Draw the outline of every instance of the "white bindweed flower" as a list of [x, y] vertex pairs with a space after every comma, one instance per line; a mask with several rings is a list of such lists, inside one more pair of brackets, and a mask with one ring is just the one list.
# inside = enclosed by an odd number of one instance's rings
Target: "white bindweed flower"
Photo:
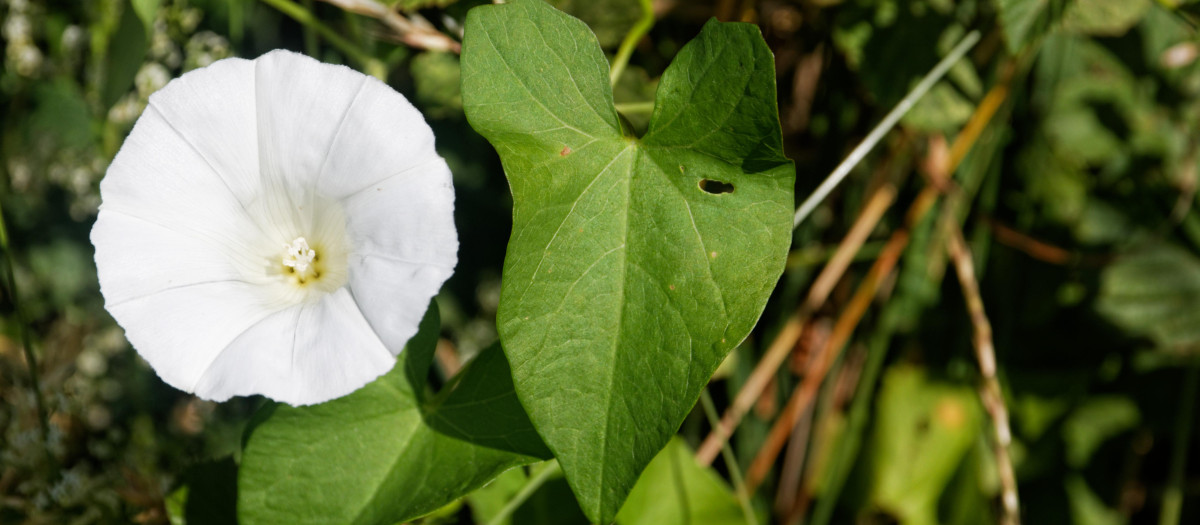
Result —
[[129, 341], [167, 383], [211, 401], [255, 393], [296, 405], [318, 403], [348, 394], [389, 370], [457, 261], [458, 238], [453, 223], [453, 192], [448, 166], [435, 152], [433, 134], [418, 111], [405, 98], [374, 78], [291, 52], [275, 51], [253, 60], [227, 59], [183, 75], [154, 94], [100, 184], [102, 203], [92, 234], [100, 283], [107, 309], [125, 330]]

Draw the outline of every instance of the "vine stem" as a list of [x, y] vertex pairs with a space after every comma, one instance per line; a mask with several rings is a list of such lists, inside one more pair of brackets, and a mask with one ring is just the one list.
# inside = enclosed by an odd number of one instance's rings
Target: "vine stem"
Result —
[[501, 525], [547, 481], [552, 477], [561, 472], [560, 466], [556, 460], [552, 460], [535, 475], [529, 479], [526, 483], [510, 501], [494, 516], [487, 523], [487, 525]]
[[[752, 525], [758, 525], [750, 499], [750, 495], [744, 482], [739, 465], [730, 446], [725, 442], [722, 447], [721, 454], [726, 464], [747, 524]], [[707, 388], [701, 391], [701, 401], [704, 412], [711, 426], [716, 427], [720, 422], [712, 397]]]
[[792, 227], [797, 227], [867, 155], [917, 102], [980, 40], [980, 32], [972, 31], [917, 84], [885, 117], [867, 136], [835, 169], [799, 207], [795, 213]]
[[0, 249], [4, 251], [5, 267], [4, 274], [7, 288], [14, 306], [18, 336], [24, 351], [30, 381], [43, 442], [47, 446], [46, 451], [49, 456], [49, 434], [48, 417], [42, 396], [37, 360], [33, 348], [28, 326], [28, 322], [21, 305], [14, 273], [15, 261], [12, 252], [6, 223], [4, 219], [2, 207], [0, 209]]
[[382, 61], [370, 55], [329, 27], [325, 25], [309, 10], [289, 0], [260, 0], [305, 26], [313, 30], [335, 47], [360, 65], [366, 73], [381, 80], [385, 80], [386, 74], [386, 68]]
[[654, 101], [647, 101], [645, 102], [617, 103], [613, 105], [617, 111], [623, 114], [647, 114], [652, 112], [654, 108]]
[[973, 257], [958, 226], [949, 226], [946, 248], [954, 264], [974, 330], [973, 342], [982, 378], [980, 393], [985, 409], [992, 422], [994, 438], [994, 452], [1001, 484], [1002, 498], [1002, 510], [1001, 523], [1005, 525], [1018, 525], [1020, 521], [1019, 503], [1015, 473], [1009, 452], [1012, 437], [1008, 414], [1001, 387], [996, 375], [997, 366], [991, 325], [985, 311], [974, 269]]
[[1184, 479], [1188, 448], [1191, 438], [1195, 401], [1200, 380], [1200, 361], [1193, 359], [1187, 368], [1176, 417], [1176, 423], [1170, 470], [1168, 476], [1168, 483], [1163, 495], [1159, 525], [1179, 525], [1181, 519], [1184, 490]]
[[637, 44], [653, 26], [655, 21], [652, 0], [639, 0], [642, 12], [642, 16], [631, 29], [622, 42], [612, 62], [610, 72], [610, 85], [615, 86], [626, 67], [632, 53]]

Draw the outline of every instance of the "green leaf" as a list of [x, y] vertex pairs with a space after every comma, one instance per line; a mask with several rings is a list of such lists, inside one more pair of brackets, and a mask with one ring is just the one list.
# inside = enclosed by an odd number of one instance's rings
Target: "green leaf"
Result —
[[148, 41], [146, 31], [133, 9], [123, 9], [119, 24], [108, 45], [105, 62], [107, 64], [105, 81], [102, 91], [102, 104], [104, 108], [110, 108], [133, 86], [134, 80], [146, 54]]
[[36, 106], [29, 118], [30, 129], [40, 140], [51, 139], [55, 145], [64, 149], [83, 149], [93, 144], [94, 138], [93, 120], [86, 101], [77, 84], [66, 78], [60, 78], [37, 84], [34, 91]]
[[133, 9], [145, 27], [147, 35], [151, 34], [153, 26], [159, 8], [163, 0], [131, 0]]
[[1070, 415], [1064, 423], [1062, 430], [1065, 446], [1067, 464], [1077, 468], [1084, 468], [1103, 443], [1112, 438], [1136, 427], [1140, 421], [1140, 412], [1137, 405], [1129, 398], [1112, 395], [1104, 395], [1090, 398]]
[[872, 443], [874, 466], [871, 494], [872, 502], [899, 523], [914, 524], [936, 524], [938, 499], [979, 434], [981, 411], [973, 391], [968, 388], [935, 381], [926, 377], [923, 370], [912, 366], [898, 365], [889, 370], [884, 377], [876, 411], [877, 420]]
[[1152, 6], [1151, 0], [1076, 0], [1067, 7], [1063, 20], [1065, 28], [1071, 31], [1092, 35], [1105, 36], [1121, 36], [1138, 23]]
[[949, 133], [959, 129], [965, 124], [972, 114], [975, 108], [973, 103], [966, 99], [948, 83], [942, 82], [934, 86], [927, 95], [917, 102], [903, 120], [904, 125], [920, 131]]
[[1010, 52], [1016, 54], [1027, 42], [1035, 37], [1033, 31], [1039, 19], [1048, 7], [1049, 0], [996, 0], [999, 15], [999, 19]]
[[462, 114], [460, 67], [458, 57], [449, 52], [423, 52], [414, 57], [411, 63], [411, 68], [416, 94], [416, 101], [426, 116], [436, 118], [451, 118]]
[[1200, 343], [1200, 260], [1190, 253], [1176, 246], [1163, 244], [1150, 247], [1121, 258], [1103, 271], [1096, 309], [1121, 328], [1148, 337], [1162, 347], [1170, 349], [1187, 349]]
[[685, 525], [702, 522], [706, 525], [739, 525], [747, 523], [746, 516], [733, 492], [712, 469], [702, 467], [695, 461], [693, 453], [680, 437], [675, 437], [645, 469], [617, 517], [618, 525]]
[[237, 466], [231, 455], [221, 459], [203, 462], [189, 467], [182, 477], [182, 486], [173, 492], [167, 503], [167, 510], [173, 522], [186, 523], [194, 525], [225, 523], [236, 523], [237, 479]]
[[514, 226], [505, 261], [498, 324], [519, 397], [540, 435], [554, 452], [585, 513], [595, 522], [610, 522], [644, 467], [670, 439], [725, 355], [749, 334], [782, 270], [790, 241], [794, 168], [782, 154], [772, 56], [755, 25], [709, 21], [698, 38], [685, 46], [662, 77], [648, 131], [641, 139], [626, 135], [614, 107], [605, 58], [587, 25], [537, 0], [521, 0], [473, 9], [467, 18], [463, 52], [463, 98], [468, 121], [499, 151], [514, 199]]
[[485, 486], [468, 494], [466, 499], [470, 506], [472, 517], [475, 523], [485, 524], [512, 525], [511, 517], [495, 522], [493, 521], [507, 505], [520, 491], [530, 479], [523, 468], [513, 468], [499, 475]]
[[1065, 488], [1067, 493], [1071, 518], [1071, 522], [1080, 525], [1122, 525], [1129, 522], [1120, 510], [1109, 507], [1090, 487], [1082, 475], [1072, 473], [1067, 476], [1065, 483]]
[[261, 410], [244, 450], [239, 479], [238, 515], [240, 523], [319, 523], [390, 524], [409, 520], [433, 511], [480, 486], [511, 467], [549, 457], [513, 394], [509, 367], [498, 345], [483, 351], [461, 372], [452, 390], [422, 404], [421, 394], [436, 343], [439, 324], [436, 308], [430, 308], [417, 335], [410, 341], [393, 371], [348, 396], [319, 405], [303, 407], [271, 405]]
[[585, 22], [595, 34], [598, 41], [602, 47], [607, 48], [616, 47], [637, 22], [641, 16], [641, 7], [638, 0], [549, 0], [551, 5]]

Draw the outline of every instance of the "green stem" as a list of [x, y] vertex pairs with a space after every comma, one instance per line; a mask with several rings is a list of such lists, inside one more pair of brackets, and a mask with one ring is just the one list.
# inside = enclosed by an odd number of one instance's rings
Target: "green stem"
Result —
[[616, 110], [623, 114], [641, 114], [650, 113], [653, 111], [655, 103], [652, 101], [647, 101], [645, 102], [623, 103], [618, 103], [614, 104]]
[[229, 31], [231, 40], [236, 48], [240, 48], [243, 42], [244, 26], [245, 4], [240, 0], [227, 0], [229, 12]]
[[1200, 380], [1200, 361], [1194, 360], [1188, 366], [1185, 377], [1177, 414], [1171, 465], [1166, 489], [1163, 496], [1159, 525], [1176, 525], [1180, 523], [1183, 499], [1185, 470], [1188, 448], [1191, 437], [1193, 413], [1198, 384]]
[[36, 356], [34, 352], [26, 318], [22, 309], [14, 273], [15, 262], [10, 245], [6, 223], [3, 216], [3, 211], [0, 207], [0, 249], [4, 251], [5, 265], [5, 284], [14, 306], [18, 335], [25, 354], [31, 386], [34, 396], [37, 414], [43, 441], [47, 446], [46, 451], [49, 456], [48, 439], [49, 433], [47, 412], [43, 401]]
[[909, 94], [905, 96], [865, 138], [800, 206], [794, 215], [793, 228], [797, 227], [867, 155], [899, 121], [980, 39], [980, 31], [972, 31], [944, 58], [931, 70]]
[[340, 51], [359, 64], [366, 73], [383, 80], [386, 75], [386, 68], [380, 60], [368, 54], [332, 29], [320, 22], [312, 12], [289, 0], [261, 0], [304, 26], [313, 30]]
[[655, 21], [652, 0], [639, 0], [643, 15], [631, 29], [622, 42], [613, 60], [610, 71], [610, 84], [615, 86], [624, 70], [633, 51], [637, 44], [651, 28]]
[[[727, 466], [737, 496], [742, 508], [746, 521], [750, 525], [757, 525], [757, 523], [747, 488], [744, 482], [739, 465], [727, 440], [722, 447], [722, 456]], [[701, 402], [708, 422], [714, 429], [720, 425], [720, 418], [716, 410], [715, 405], [707, 388], [701, 391]]]
[[526, 483], [520, 490], [492, 519], [488, 521], [487, 525], [501, 525], [547, 481], [562, 470], [556, 460], [550, 460], [549, 464], [542, 468], [539, 472], [529, 479]]
[[[303, 37], [306, 54], [313, 57], [318, 57], [319, 53], [318, 44], [318, 36], [314, 30], [313, 26], [305, 24], [303, 30]], [[313, 0], [303, 0], [303, 7], [305, 11], [313, 12]]]

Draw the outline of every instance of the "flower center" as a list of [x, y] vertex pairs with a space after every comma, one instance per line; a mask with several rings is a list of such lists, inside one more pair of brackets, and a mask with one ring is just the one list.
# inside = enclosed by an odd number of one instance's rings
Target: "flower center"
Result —
[[287, 267], [291, 268], [293, 272], [303, 275], [307, 273], [310, 265], [316, 258], [316, 252], [309, 247], [307, 240], [303, 237], [298, 237], [289, 244], [284, 245], [285, 253], [282, 260], [282, 264]]
[[264, 304], [280, 308], [318, 300], [326, 294], [334, 292], [348, 283], [351, 248], [346, 231], [346, 219], [340, 204], [310, 191], [291, 194], [287, 188], [269, 188], [248, 206], [248, 212], [257, 227], [244, 244], [253, 252], [247, 257], [238, 259], [247, 282], [259, 284]]

